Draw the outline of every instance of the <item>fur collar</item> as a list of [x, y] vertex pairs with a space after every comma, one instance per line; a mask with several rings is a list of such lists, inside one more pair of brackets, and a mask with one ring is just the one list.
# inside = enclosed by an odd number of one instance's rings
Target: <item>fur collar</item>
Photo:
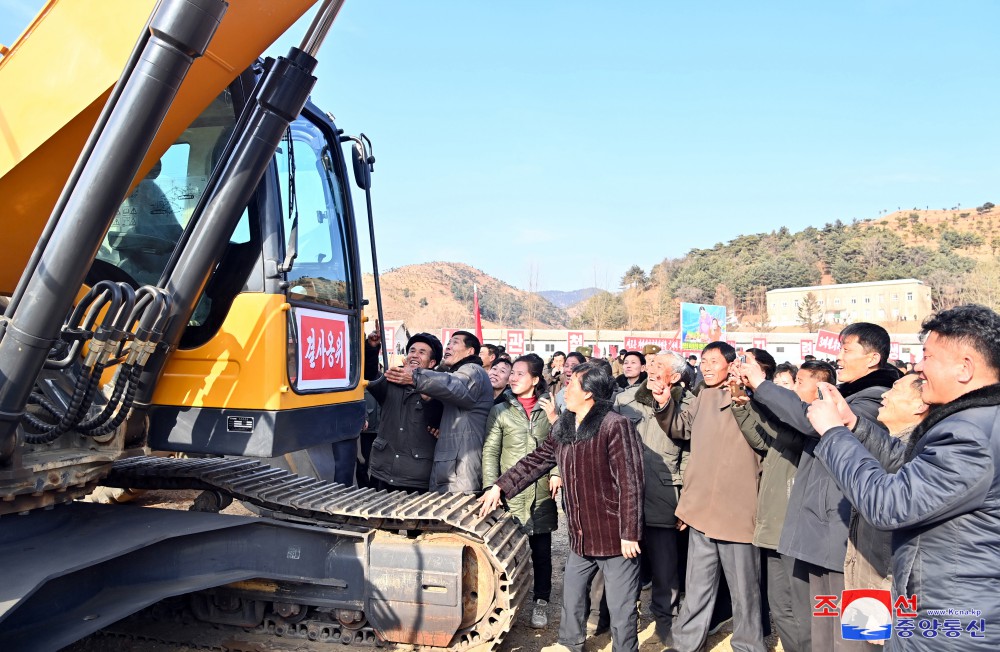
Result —
[[482, 361], [480, 357], [475, 355], [471, 355], [459, 361], [450, 368], [450, 372], [455, 372], [462, 366], [466, 364], [474, 364], [482, 367]]
[[896, 380], [900, 378], [902, 374], [896, 367], [887, 365], [853, 381], [841, 383], [838, 388], [842, 395], [846, 398], [863, 390], [874, 387], [881, 387], [890, 388]]
[[929, 430], [945, 419], [959, 412], [969, 409], [994, 406], [1000, 405], [1000, 384], [993, 384], [978, 389], [961, 396], [950, 402], [932, 407], [923, 421], [915, 428], [910, 436], [906, 453], [907, 462], [913, 458], [916, 445]]
[[618, 386], [622, 389], [626, 389], [634, 385], [640, 384], [645, 382], [648, 376], [647, 372], [642, 371], [634, 384], [630, 385], [628, 380], [623, 374], [618, 376], [615, 381]]
[[596, 402], [584, 418], [578, 429], [575, 423], [575, 413], [568, 411], [564, 412], [552, 427], [551, 434], [559, 443], [570, 444], [591, 439], [596, 436], [605, 417], [612, 410], [613, 402]]
[[652, 392], [647, 388], [647, 381], [643, 381], [636, 391], [635, 396], [635, 401], [648, 407], [657, 408]]

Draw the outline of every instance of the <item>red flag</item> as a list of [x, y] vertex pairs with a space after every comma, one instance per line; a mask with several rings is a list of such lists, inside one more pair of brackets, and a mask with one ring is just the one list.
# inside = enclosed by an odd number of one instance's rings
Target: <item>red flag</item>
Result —
[[481, 318], [479, 304], [478, 290], [476, 285], [474, 283], [474, 300], [475, 322], [475, 334], [481, 344], [483, 340]]

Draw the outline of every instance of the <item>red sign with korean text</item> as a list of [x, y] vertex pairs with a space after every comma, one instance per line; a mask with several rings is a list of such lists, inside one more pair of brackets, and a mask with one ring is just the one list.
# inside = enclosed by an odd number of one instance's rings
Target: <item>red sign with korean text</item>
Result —
[[753, 348], [760, 349], [766, 349], [767, 341], [765, 337], [754, 337], [753, 340]]
[[661, 350], [676, 350], [668, 348], [671, 346], [671, 340], [667, 338], [645, 337], [635, 336], [627, 336], [625, 339], [625, 348], [630, 351], [642, 351], [645, 346], [650, 345], [654, 345], [659, 346]]
[[298, 376], [296, 384], [297, 388], [305, 390], [342, 388], [350, 384], [350, 340], [347, 316], [296, 307], [295, 311], [298, 333]]
[[817, 336], [817, 340], [815, 348], [815, 352], [836, 356], [839, 352], [841, 347], [840, 337], [839, 333], [823, 330], [819, 330]]
[[395, 343], [396, 329], [394, 326], [384, 326], [382, 343], [389, 355], [396, 354], [396, 341]]
[[890, 360], [900, 360], [900, 342], [890, 342], [890, 349], [889, 356]]
[[507, 330], [506, 350], [508, 354], [515, 355], [521, 355], [524, 353], [525, 335], [523, 330]]
[[579, 347], [584, 346], [585, 342], [583, 332], [571, 331], [567, 335], [567, 352], [573, 352]]
[[808, 355], [814, 355], [813, 351], [814, 349], [814, 343], [810, 340], [800, 340], [800, 356], [803, 358]]

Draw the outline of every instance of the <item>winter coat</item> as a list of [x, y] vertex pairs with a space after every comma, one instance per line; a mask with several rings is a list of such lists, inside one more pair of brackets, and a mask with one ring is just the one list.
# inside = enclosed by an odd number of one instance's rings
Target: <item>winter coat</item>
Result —
[[[892, 538], [891, 533], [876, 528], [859, 515], [855, 508], [851, 514], [844, 570], [845, 576], [845, 589], [890, 589]], [[883, 429], [879, 424], [875, 424], [864, 418], [859, 418], [854, 429], [855, 437], [861, 441], [870, 439], [874, 441], [880, 437]], [[886, 471], [892, 473], [898, 470], [905, 461], [901, 455], [896, 459], [890, 459], [880, 463]], [[904, 443], [908, 442], [913, 429], [910, 428], [900, 433], [892, 435]]]
[[570, 546], [578, 556], [621, 556], [621, 540], [639, 541], [642, 533], [644, 479], [640, 439], [630, 421], [611, 410], [611, 402], [594, 404], [577, 428], [574, 413], [566, 412], [557, 420], [543, 445], [527, 455], [500, 477], [496, 483], [508, 498], [527, 488], [558, 464], [562, 477]]
[[383, 375], [368, 385], [368, 391], [382, 407], [378, 435], [373, 443], [369, 464], [370, 476], [405, 489], [426, 489], [430, 476], [437, 439], [427, 431], [428, 417], [436, 408], [440, 411], [440, 404], [435, 405], [437, 401], [425, 401], [414, 388], [389, 383]]
[[[544, 410], [536, 403], [529, 418], [517, 397], [508, 392], [504, 394], [506, 401], [493, 407], [487, 423], [487, 432], [483, 450], [483, 487], [493, 486], [501, 474], [507, 471], [522, 458], [543, 444], [550, 431], [550, 425]], [[549, 493], [549, 476], [558, 476], [557, 468], [539, 478], [535, 483], [507, 501], [509, 510], [530, 535], [551, 532], [557, 528], [558, 518], [556, 504]]]
[[753, 545], [776, 551], [785, 518], [803, 444], [802, 438], [794, 430], [783, 424], [761, 406], [752, 402], [745, 405], [734, 405], [732, 411], [746, 441], [755, 451], [764, 456], [757, 502], [756, 524], [753, 539]]
[[753, 538], [761, 457], [747, 444], [732, 413], [732, 401], [729, 392], [721, 387], [703, 389], [685, 409], [669, 414], [669, 408], [675, 404], [673, 398], [656, 414], [660, 424], [672, 438], [690, 440], [690, 457], [684, 473], [684, 485], [676, 511], [676, 517], [710, 538], [739, 543], [750, 543]]
[[[805, 437], [798, 467], [777, 552], [835, 572], [843, 573], [851, 506], [833, 478], [814, 456], [814, 450], [819, 440], [806, 415], [807, 405], [794, 392], [765, 381], [757, 387], [752, 400], [764, 406], [781, 421]], [[881, 396], [901, 375], [896, 367], [884, 367], [849, 383], [841, 383], [838, 387], [853, 412], [874, 422], [881, 403]]]
[[481, 490], [482, 472], [482, 449], [485, 436], [486, 421], [493, 404], [493, 390], [488, 375], [477, 356], [470, 356], [455, 364], [448, 373], [419, 369], [413, 371], [413, 380], [416, 391], [441, 401], [444, 405], [428, 489], [437, 492], [473, 492]]
[[[997, 547], [1000, 540], [1000, 385], [989, 385], [932, 409], [905, 444], [878, 430], [861, 441], [844, 426], [829, 430], [816, 448], [816, 456], [831, 473], [860, 514], [877, 528], [893, 531], [893, 594], [917, 597], [920, 617], [932, 617], [927, 610], [972, 609], [982, 611], [981, 616], [951, 615], [965, 625], [982, 617], [986, 624], [987, 638], [974, 638], [966, 631], [953, 645], [962, 650], [995, 650], [1000, 612], [1000, 566]], [[947, 643], [918, 635], [904, 640], [894, 635], [888, 643], [888, 650], [939, 650]], [[878, 461], [902, 455], [907, 460], [896, 473], [887, 472]]]
[[646, 525], [657, 527], [674, 527], [676, 523], [675, 511], [682, 483], [682, 465], [687, 463], [688, 443], [683, 441], [675, 441], [668, 437], [657, 420], [655, 413], [658, 407], [644, 380], [640, 385], [626, 389], [615, 397], [614, 410], [629, 419], [635, 427], [642, 441], [644, 477], [644, 519]]

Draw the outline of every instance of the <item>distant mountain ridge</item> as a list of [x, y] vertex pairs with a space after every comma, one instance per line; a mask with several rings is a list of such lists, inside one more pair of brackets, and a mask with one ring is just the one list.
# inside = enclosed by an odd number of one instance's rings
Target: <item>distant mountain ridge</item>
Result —
[[[403, 320], [411, 333], [426, 330], [433, 332], [441, 328], [470, 328], [474, 325], [473, 306], [473, 284], [478, 286], [481, 317], [484, 327], [515, 328], [566, 328], [569, 319], [565, 312], [540, 295], [521, 290], [466, 264], [437, 261], [391, 269], [380, 275], [385, 320]], [[366, 274], [363, 279], [364, 294], [371, 302], [367, 314], [374, 314], [374, 282], [371, 274]]]
[[566, 309], [587, 299], [602, 291], [598, 288], [591, 287], [572, 291], [547, 290], [538, 292], [538, 294], [559, 308]]

